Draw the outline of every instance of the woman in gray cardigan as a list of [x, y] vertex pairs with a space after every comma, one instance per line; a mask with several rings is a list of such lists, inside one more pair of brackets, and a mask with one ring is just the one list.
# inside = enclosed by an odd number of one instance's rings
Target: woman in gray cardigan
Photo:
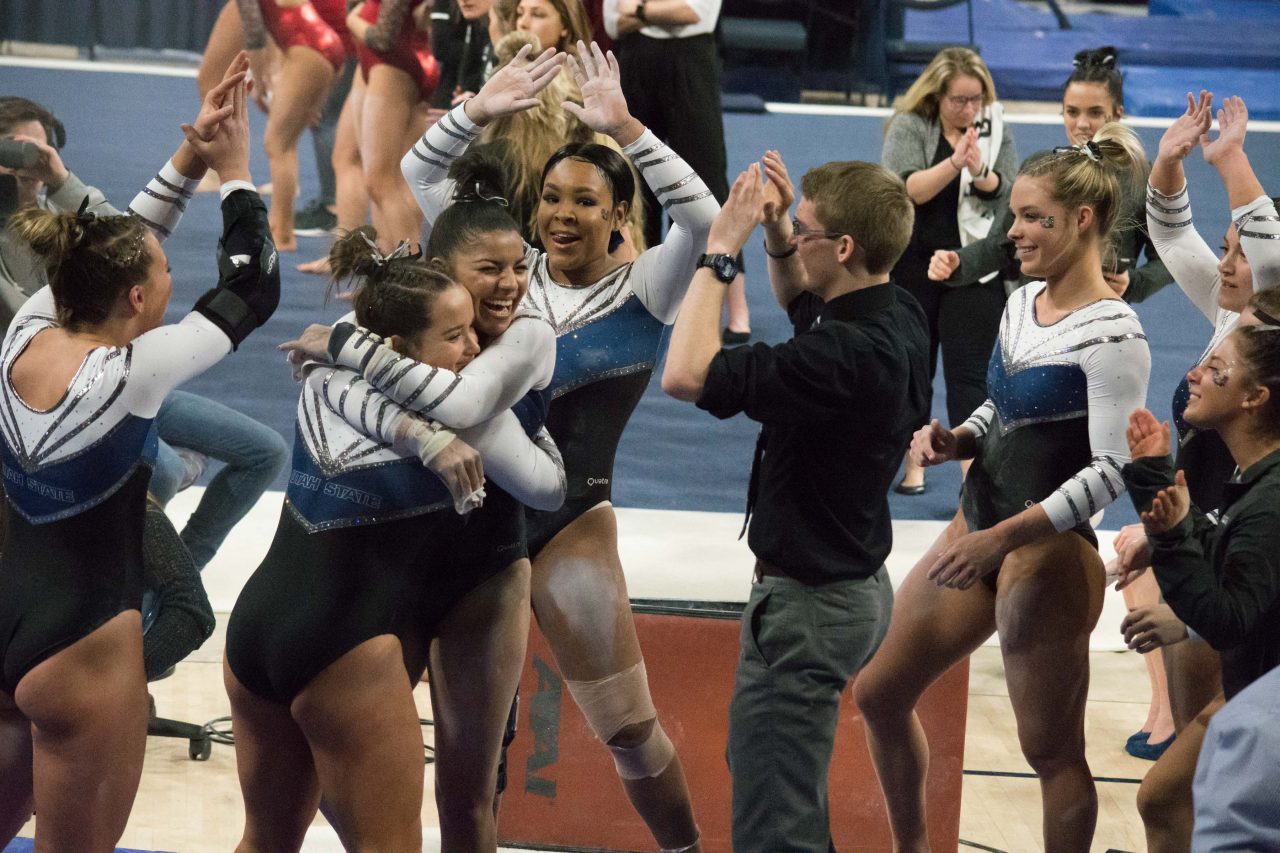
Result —
[[[961, 288], [949, 288], [928, 279], [929, 260], [936, 249], [955, 249], [987, 234], [996, 209], [1007, 197], [1018, 162], [1013, 137], [1003, 121], [990, 73], [976, 52], [961, 47], [941, 50], [899, 101], [886, 129], [881, 164], [903, 178], [917, 211], [911, 242], [893, 272], [895, 282], [916, 296], [928, 318], [931, 341], [930, 366], [934, 372], [941, 347], [950, 424], [959, 425], [986, 400], [986, 368], [997, 334], [1005, 296], [999, 277]], [[908, 464], [903, 480], [894, 489], [901, 494], [921, 494], [924, 490], [924, 471]]]

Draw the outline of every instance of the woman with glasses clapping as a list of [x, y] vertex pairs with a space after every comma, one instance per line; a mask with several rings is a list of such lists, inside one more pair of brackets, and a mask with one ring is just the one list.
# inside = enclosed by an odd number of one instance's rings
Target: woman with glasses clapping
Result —
[[[940, 52], [899, 100], [887, 124], [881, 164], [904, 179], [917, 211], [911, 242], [893, 272], [893, 279], [919, 300], [929, 322], [931, 371], [936, 371], [938, 349], [942, 350], [949, 423], [957, 425], [986, 400], [986, 365], [994, 344], [1006, 295], [997, 275], [958, 289], [928, 280], [929, 261], [935, 250], [958, 248], [988, 235], [996, 208], [1009, 192], [1018, 162], [1012, 133], [1004, 124], [991, 75], [979, 55], [965, 48], [949, 48]], [[904, 476], [894, 490], [914, 496], [924, 492], [924, 472], [908, 461]]]

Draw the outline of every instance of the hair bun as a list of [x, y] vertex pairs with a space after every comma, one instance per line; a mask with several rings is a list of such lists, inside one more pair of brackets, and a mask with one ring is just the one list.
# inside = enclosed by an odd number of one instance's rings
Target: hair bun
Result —
[[507, 206], [506, 191], [507, 176], [503, 162], [493, 144], [483, 144], [474, 146], [457, 158], [451, 166], [448, 175], [456, 184], [454, 202], [471, 202], [488, 201]]
[[1091, 67], [1114, 68], [1118, 58], [1118, 52], [1116, 48], [1108, 45], [1093, 49], [1087, 49], [1078, 52], [1073, 59], [1073, 66], [1078, 69]]

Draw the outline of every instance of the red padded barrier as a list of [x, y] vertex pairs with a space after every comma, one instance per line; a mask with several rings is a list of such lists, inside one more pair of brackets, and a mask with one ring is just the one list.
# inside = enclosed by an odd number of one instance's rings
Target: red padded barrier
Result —
[[[499, 839], [503, 845], [547, 849], [625, 851], [655, 851], [649, 831], [627, 802], [608, 751], [597, 742], [569, 695], [541, 633], [533, 628], [521, 688], [519, 731], [509, 751], [509, 783], [500, 812]], [[661, 615], [637, 612], [635, 617], [655, 703], [662, 722], [683, 760], [706, 853], [730, 853], [730, 780], [724, 759], [728, 707], [738, 649], [738, 620], [697, 614]], [[968, 686], [968, 660], [955, 665], [926, 692], [917, 710], [932, 749], [927, 787], [931, 844], [938, 853], [957, 850]], [[834, 842], [839, 852], [888, 850], [891, 846], [882, 797], [870, 762], [860, 717], [846, 690], [829, 781]]]

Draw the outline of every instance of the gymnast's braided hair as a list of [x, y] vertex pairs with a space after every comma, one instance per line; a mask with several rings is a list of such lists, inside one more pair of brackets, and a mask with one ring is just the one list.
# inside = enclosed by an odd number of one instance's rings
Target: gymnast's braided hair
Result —
[[456, 283], [437, 265], [424, 261], [420, 252], [414, 252], [403, 242], [389, 254], [383, 254], [376, 245], [376, 230], [371, 226], [362, 226], [339, 237], [330, 250], [329, 258], [332, 276], [331, 291], [344, 282], [355, 287], [354, 305], [357, 321], [363, 327], [385, 338], [394, 335], [410, 337], [429, 327], [436, 298]]

